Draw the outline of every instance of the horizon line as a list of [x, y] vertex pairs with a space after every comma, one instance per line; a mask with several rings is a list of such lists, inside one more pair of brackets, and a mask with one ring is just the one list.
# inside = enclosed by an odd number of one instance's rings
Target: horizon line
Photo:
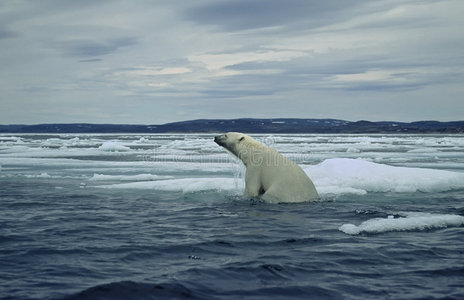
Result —
[[206, 118], [192, 119], [188, 119], [179, 121], [175, 121], [155, 124], [155, 123], [150, 124], [148, 123], [104, 123], [82, 122], [65, 122], [27, 123], [14, 123], [6, 124], [0, 123], [0, 126], [26, 126], [49, 125], [120, 125], [143, 126], [160, 126], [170, 124], [187, 122], [198, 121], [220, 121], [249, 120], [315, 120], [327, 120], [340, 121], [352, 123], [360, 122], [383, 123], [381, 122], [394, 123], [402, 123], [404, 124], [422, 122], [432, 122], [445, 123], [460, 122], [464, 122], [464, 119], [460, 120], [442, 121], [434, 120], [430, 120], [402, 121], [392, 121], [390, 120], [374, 121], [363, 119], [352, 121], [342, 119], [330, 118], [307, 118], [285, 117], [259, 118], [251, 117], [245, 117], [241, 118], [224, 118], [210, 119]]

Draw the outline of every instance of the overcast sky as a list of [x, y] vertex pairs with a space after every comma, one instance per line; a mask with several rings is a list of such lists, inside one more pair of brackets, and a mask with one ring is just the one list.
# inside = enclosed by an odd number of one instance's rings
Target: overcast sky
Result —
[[153, 124], [200, 118], [286, 117], [307, 118], [334, 118], [348, 120], [396, 121], [435, 120], [464, 120], [464, 1], [460, 0], [384, 0], [369, 1], [345, 0], [194, 0], [177, 1], [13, 0], [1, 0], [0, 5], [0, 124], [71, 122]]

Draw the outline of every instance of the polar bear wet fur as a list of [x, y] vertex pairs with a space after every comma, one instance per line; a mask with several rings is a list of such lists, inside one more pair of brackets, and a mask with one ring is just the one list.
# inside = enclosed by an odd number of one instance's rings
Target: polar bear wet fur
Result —
[[242, 160], [246, 167], [245, 184], [244, 196], [249, 197], [254, 197], [261, 196], [265, 201], [274, 203], [287, 202], [302, 202], [314, 200], [319, 198], [318, 194], [313, 183], [304, 171], [296, 164], [285, 157], [275, 150], [262, 144], [245, 134], [236, 132], [229, 132], [229, 133], [215, 137], [214, 141]]

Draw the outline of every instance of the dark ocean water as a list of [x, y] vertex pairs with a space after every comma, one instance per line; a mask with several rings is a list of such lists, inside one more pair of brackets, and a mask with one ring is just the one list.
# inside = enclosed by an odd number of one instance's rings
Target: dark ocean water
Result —
[[[80, 144], [70, 147], [74, 152], [62, 155], [66, 149], [47, 146], [48, 137], [23, 137], [20, 149], [4, 141], [0, 182], [0, 299], [165, 299], [178, 298], [213, 299], [464, 299], [464, 223], [418, 226], [408, 223], [398, 230], [393, 228], [348, 235], [339, 228], [344, 224], [359, 224], [368, 220], [404, 220], [403, 212], [427, 213], [442, 216], [464, 216], [464, 188], [454, 183], [437, 190], [399, 192], [394, 189], [361, 193], [325, 193], [319, 202], [296, 204], [269, 204], [242, 198], [236, 190], [215, 188], [214, 178], [233, 177], [236, 171], [216, 169], [212, 164], [208, 176], [212, 181], [204, 181], [206, 167], [200, 170], [188, 167], [184, 152], [181, 167], [162, 167], [142, 164], [134, 168], [119, 163], [140, 160], [145, 154], [131, 152], [75, 155], [93, 147]], [[203, 184], [187, 191], [169, 186], [162, 188], [129, 188], [117, 185], [128, 178], [99, 177], [94, 174], [113, 176], [136, 176], [147, 173], [149, 168], [150, 174], [186, 178]], [[434, 162], [459, 180], [462, 176], [461, 138], [451, 146], [458, 154], [448, 151], [443, 159]], [[176, 144], [168, 152], [181, 148], [177, 142], [180, 138], [172, 138]], [[35, 144], [40, 155], [29, 154]], [[137, 146], [136, 151], [145, 152], [147, 148]], [[438, 149], [433, 152], [422, 152], [436, 157]], [[152, 185], [156, 180], [142, 181]], [[112, 188], [100, 188], [103, 183]], [[61, 137], [66, 142], [72, 137]]]

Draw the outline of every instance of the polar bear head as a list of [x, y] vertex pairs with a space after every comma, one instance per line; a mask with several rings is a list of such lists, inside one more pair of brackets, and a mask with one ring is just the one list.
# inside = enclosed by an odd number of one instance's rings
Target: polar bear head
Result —
[[236, 156], [240, 158], [240, 153], [241, 149], [240, 145], [246, 138], [251, 139], [252, 138], [242, 133], [236, 132], [228, 132], [228, 133], [218, 136], [215, 137], [214, 140], [217, 144], [223, 147], [229, 151]]
[[249, 165], [252, 161], [253, 158], [260, 157], [266, 152], [265, 148], [267, 148], [251, 137], [245, 134], [237, 132], [229, 132], [223, 135], [216, 136], [214, 140], [217, 144], [223, 147], [237, 157], [243, 161], [245, 165]]

